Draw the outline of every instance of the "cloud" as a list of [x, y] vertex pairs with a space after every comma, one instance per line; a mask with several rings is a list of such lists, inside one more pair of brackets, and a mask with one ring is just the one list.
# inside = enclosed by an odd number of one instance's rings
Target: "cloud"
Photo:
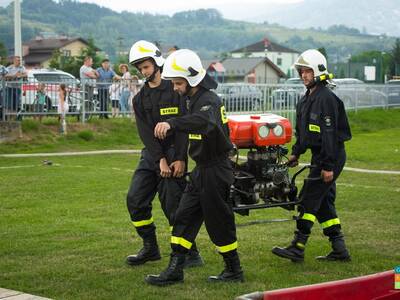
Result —
[[[132, 12], [145, 12], [171, 15], [180, 11], [204, 8], [215, 8], [221, 11], [225, 17], [239, 19], [246, 19], [255, 13], [259, 7], [265, 7], [271, 4], [281, 5], [301, 2], [305, 0], [249, 0], [245, 2], [237, 0], [193, 0], [189, 1], [179, 0], [171, 0], [167, 1], [163, 0], [141, 1], [111, 0], [80, 0], [80, 2], [88, 2], [97, 4], [120, 12], [124, 10]], [[247, 16], [244, 12], [248, 12]]]

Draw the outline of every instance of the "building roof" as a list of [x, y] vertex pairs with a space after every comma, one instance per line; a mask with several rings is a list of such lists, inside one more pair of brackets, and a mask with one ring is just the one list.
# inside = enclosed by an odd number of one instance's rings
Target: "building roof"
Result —
[[207, 69], [205, 70], [215, 71], [219, 73], [225, 72], [226, 71], [223, 65], [220, 61], [219, 59], [215, 58], [213, 59], [205, 59], [201, 60], [203, 68]]
[[[38, 37], [23, 44], [23, 46], [28, 48], [28, 52], [24, 52], [27, 54], [23, 58], [25, 64], [31, 65], [36, 64], [40, 64], [51, 58], [55, 50], [59, 49], [70, 44], [74, 42], [79, 41], [88, 46], [88, 41], [82, 38], [69, 38], [65, 37], [53, 38], [44, 38]], [[96, 52], [100, 50], [99, 48], [96, 48]]]
[[275, 52], [297, 53], [301, 53], [300, 52], [283, 46], [276, 43], [272, 42], [266, 38], [262, 40], [253, 44], [237, 49], [231, 52], [232, 53], [241, 53], [245, 52], [249, 53], [256, 52], [262, 52], [266, 51]]
[[52, 53], [32, 53], [25, 56], [24, 57], [24, 63], [30, 65], [36, 64], [40, 64], [49, 59], [52, 57]]
[[216, 71], [214, 72], [222, 73], [226, 72], [226, 70], [222, 63], [220, 62], [215, 62], [210, 65], [210, 69]]
[[274, 64], [271, 60], [266, 57], [254, 58], [228, 58], [222, 61], [222, 63], [225, 68], [227, 75], [241, 76], [245, 76], [253, 71], [252, 70], [260, 64], [265, 62], [272, 68], [273, 68], [280, 77], [286, 77], [286, 76], [279, 67]]
[[212, 64], [220, 61], [220, 60], [216, 58], [214, 59], [201, 59], [201, 62], [204, 69], [208, 69]]
[[[35, 51], [39, 50], [42, 51], [59, 49], [63, 47], [76, 41], [79, 41], [85, 44], [88, 44], [88, 41], [82, 38], [71, 38], [64, 37], [60, 38], [47, 38], [49, 39], [37, 38], [33, 39], [23, 44], [24, 46], [28, 46], [29, 47], [29, 51]], [[97, 48], [95, 49], [98, 51], [101, 49]]]

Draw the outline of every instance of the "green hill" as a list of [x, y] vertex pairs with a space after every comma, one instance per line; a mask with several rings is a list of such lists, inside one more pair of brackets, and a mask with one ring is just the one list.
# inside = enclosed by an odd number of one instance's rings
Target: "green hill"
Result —
[[[50, 0], [24, 0], [22, 4], [22, 19], [23, 41], [29, 40], [41, 32], [62, 33], [72, 36], [92, 37], [100, 48], [114, 58], [117, 51], [128, 51], [132, 43], [139, 39], [145, 39], [171, 45], [195, 49], [206, 59], [260, 40], [266, 36], [271, 40], [300, 51], [313, 47], [325, 47], [330, 57], [345, 59], [351, 54], [355, 54], [361, 51], [374, 50], [388, 51], [394, 43], [394, 38], [385, 36], [377, 36], [360, 34], [358, 30], [343, 30], [343, 26], [337, 30], [305, 29], [292, 29], [274, 24], [263, 23], [263, 24], [224, 19], [219, 11], [212, 9], [203, 9], [177, 13], [171, 16], [124, 12], [119, 13], [97, 5], [67, 0], [61, 0], [57, 2]], [[9, 48], [13, 48], [13, 3], [5, 8], [0, 8], [0, 40]]]

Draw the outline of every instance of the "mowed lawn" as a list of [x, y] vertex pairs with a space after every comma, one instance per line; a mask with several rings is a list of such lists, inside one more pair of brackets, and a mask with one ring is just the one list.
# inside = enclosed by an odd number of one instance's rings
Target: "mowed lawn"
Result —
[[[400, 264], [400, 175], [359, 173], [344, 171], [338, 182], [337, 206], [348, 246], [353, 258], [352, 263], [325, 263], [314, 261], [315, 256], [325, 254], [331, 249], [317, 224], [307, 247], [305, 264], [295, 264], [274, 256], [270, 250], [275, 245], [287, 245], [291, 240], [295, 225], [293, 221], [277, 222], [262, 222], [268, 220], [291, 219], [294, 213], [279, 208], [252, 212], [249, 217], [237, 216], [239, 249], [247, 281], [240, 284], [209, 284], [206, 276], [218, 274], [223, 268], [222, 258], [217, 254], [203, 227], [197, 241], [206, 264], [203, 268], [186, 270], [184, 284], [163, 288], [149, 286], [143, 281], [146, 274], [159, 273], [168, 263], [170, 232], [158, 201], [154, 201], [154, 214], [163, 260], [133, 268], [124, 264], [126, 255], [135, 253], [142, 245], [129, 220], [125, 199], [132, 174], [139, 156], [122, 154], [65, 157], [7, 158], [0, 157], [0, 287], [22, 291], [56, 299], [232, 299], [239, 295], [251, 292], [303, 285], [353, 277], [392, 269]], [[57, 125], [50, 119], [47, 124], [39, 125], [29, 120], [23, 123], [25, 140], [0, 145], [0, 153], [18, 153], [108, 149], [129, 149], [141, 147], [131, 120], [113, 120], [109, 123], [95, 120], [87, 128], [73, 127], [68, 137], [56, 137]], [[349, 167], [400, 171], [400, 110], [375, 110], [349, 114], [354, 136], [347, 145]], [[43, 159], [51, 159], [53, 165], [43, 165]], [[306, 162], [310, 155], [304, 155], [301, 162]], [[260, 224], [246, 226], [253, 221]]]
[[[152, 287], [143, 282], [146, 274], [157, 273], [167, 266], [169, 251], [169, 230], [158, 201], [154, 201], [154, 212], [163, 259], [140, 267], [128, 267], [124, 261], [126, 255], [134, 253], [140, 246], [141, 242], [134, 232], [126, 210], [125, 197], [132, 173], [139, 157], [134, 155], [97, 155], [99, 156], [54, 157], [52, 166], [42, 164], [42, 158], [0, 158], [0, 287], [22, 291], [57, 299], [232, 299], [236, 296], [250, 292], [296, 286], [346, 278], [389, 270], [400, 264], [400, 245], [398, 235], [400, 231], [400, 175], [382, 175], [345, 172], [338, 182], [338, 194], [337, 205], [349, 248], [353, 258], [352, 263], [323, 263], [314, 261], [314, 257], [329, 252], [329, 245], [320, 228], [316, 226], [307, 248], [305, 264], [295, 264], [272, 255], [270, 251], [274, 245], [285, 245], [291, 240], [295, 222], [276, 222], [238, 227], [239, 248], [245, 273], [246, 281], [240, 284], [211, 284], [206, 281], [208, 275], [217, 274], [223, 269], [222, 260], [209, 240], [203, 227], [197, 241], [206, 264], [203, 268], [191, 269], [185, 272], [185, 283], [165, 288]], [[292, 218], [293, 213], [282, 209], [256, 211], [249, 217], [237, 216], [237, 223], [243, 225], [253, 221]]]

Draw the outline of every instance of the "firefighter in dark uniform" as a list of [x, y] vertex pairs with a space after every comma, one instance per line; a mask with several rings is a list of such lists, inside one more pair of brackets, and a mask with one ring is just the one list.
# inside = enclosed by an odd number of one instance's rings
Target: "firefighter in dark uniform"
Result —
[[162, 76], [167, 79], [171, 79], [174, 85], [174, 89], [183, 95], [188, 97], [188, 115], [171, 119], [156, 125], [155, 136], [161, 139], [167, 138], [170, 133], [182, 132], [188, 134], [190, 143], [189, 154], [196, 164], [190, 175], [190, 180], [179, 205], [174, 222], [171, 240], [172, 251], [168, 267], [158, 275], [147, 275], [146, 280], [149, 284], [162, 286], [182, 282], [184, 278], [183, 269], [184, 256], [190, 248], [203, 222], [212, 241], [217, 247], [218, 252], [223, 256], [225, 267], [221, 274], [209, 277], [209, 281], [221, 282], [230, 281], [243, 281], [243, 275], [237, 250], [236, 229], [233, 210], [229, 201], [229, 191], [234, 179], [231, 164], [228, 158], [228, 153], [233, 147], [229, 137], [229, 131], [224, 107], [218, 96], [209, 89], [217, 88], [217, 83], [207, 75], [197, 54], [187, 49], [182, 49], [172, 53], [166, 60]]
[[328, 72], [326, 59], [319, 51], [311, 49], [302, 53], [294, 64], [307, 89], [306, 94], [297, 105], [296, 112], [296, 141], [292, 149], [292, 154], [289, 158], [289, 166], [297, 166], [300, 155], [305, 153], [308, 148], [312, 154], [311, 164], [315, 166], [311, 170], [300, 193], [304, 213], [297, 221], [297, 228], [292, 243], [286, 248], [274, 247], [271, 252], [279, 256], [296, 262], [304, 260], [304, 250], [313, 225], [316, 220], [320, 223], [324, 234], [331, 242], [332, 250], [328, 255], [316, 257], [317, 260], [340, 261], [349, 261], [350, 257], [341, 230], [341, 223], [335, 210], [336, 186], [335, 182], [345, 165], [346, 157], [344, 142], [351, 140], [351, 133], [343, 102], [327, 87], [331, 76]]
[[[141, 265], [148, 261], [160, 260], [160, 254], [156, 236], [156, 229], [152, 215], [152, 201], [158, 191], [162, 209], [172, 227], [174, 216], [186, 184], [183, 176], [186, 170], [188, 140], [187, 135], [177, 132], [162, 141], [154, 137], [154, 128], [157, 123], [168, 120], [169, 118], [183, 115], [186, 109], [184, 103], [178, 93], [174, 92], [171, 82], [161, 79], [161, 71], [164, 61], [158, 48], [153, 44], [146, 41], [138, 41], [132, 46], [129, 58], [130, 64], [134, 65], [146, 78], [145, 84], [133, 100], [136, 123], [140, 137], [145, 147], [142, 151], [140, 160], [133, 176], [127, 198], [127, 206], [133, 224], [138, 234], [143, 240], [143, 247], [137, 255], [129, 255], [126, 262], [130, 265]], [[203, 262], [194, 244], [185, 261], [185, 267], [200, 266]]]

